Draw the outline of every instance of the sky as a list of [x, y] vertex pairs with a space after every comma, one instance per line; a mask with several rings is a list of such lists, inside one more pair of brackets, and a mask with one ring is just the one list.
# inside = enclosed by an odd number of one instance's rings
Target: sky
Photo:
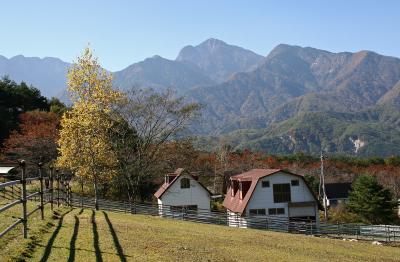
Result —
[[89, 43], [105, 68], [114, 71], [121, 70], [131, 64], [156, 54], [169, 59], [175, 59], [181, 48], [187, 45], [196, 45], [209, 38], [216, 38], [231, 44], [240, 46], [265, 56], [279, 43], [313, 47], [334, 52], [347, 51], [371, 50], [381, 54], [400, 57], [400, 1], [394, 0], [379, 1], [365, 0], [337, 0], [333, 1], [315, 0], [290, 1], [282, 0], [273, 1], [205, 0], [200, 1], [188, 0], [107, 1], [97, 0], [41, 1], [2, 0], [1, 5], [0, 26], [0, 54], [8, 58], [17, 55], [44, 57], [48, 56], [57, 57], [68, 62], [73, 61]]

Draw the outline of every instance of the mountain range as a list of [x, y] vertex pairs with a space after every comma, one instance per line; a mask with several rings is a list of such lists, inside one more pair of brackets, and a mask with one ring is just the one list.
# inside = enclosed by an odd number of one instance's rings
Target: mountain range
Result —
[[[281, 44], [276, 47], [265, 57], [240, 47], [231, 45], [216, 39], [209, 39], [196, 46], [187, 46], [182, 49], [175, 60], [171, 60], [155, 56], [133, 64], [120, 71], [114, 72], [114, 85], [123, 90], [139, 87], [150, 87], [156, 90], [172, 88], [180, 95], [184, 95], [188, 101], [194, 101], [204, 105], [202, 118], [190, 128], [199, 138], [198, 145], [207, 149], [217, 146], [221, 143], [228, 143], [237, 149], [248, 148], [270, 153], [286, 154], [300, 151], [315, 154], [322, 150], [334, 154], [345, 154], [357, 156], [382, 156], [397, 155], [400, 142], [400, 59], [381, 55], [371, 51], [348, 52], [334, 53], [314, 48]], [[12, 80], [24, 81], [37, 87], [47, 96], [65, 96], [65, 75], [69, 64], [55, 58], [28, 58], [19, 56], [8, 59], [0, 56], [0, 75], [8, 74]]]

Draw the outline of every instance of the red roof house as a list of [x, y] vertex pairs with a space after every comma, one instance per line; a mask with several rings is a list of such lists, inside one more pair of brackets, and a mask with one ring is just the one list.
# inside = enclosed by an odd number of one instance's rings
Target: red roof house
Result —
[[246, 226], [246, 217], [256, 217], [271, 216], [284, 217], [290, 219], [309, 219], [318, 220], [318, 212], [319, 202], [302, 175], [293, 173], [279, 169], [253, 169], [246, 172], [231, 177], [229, 186], [223, 204], [227, 209], [229, 215], [239, 220], [233, 222], [236, 224], [242, 222]]

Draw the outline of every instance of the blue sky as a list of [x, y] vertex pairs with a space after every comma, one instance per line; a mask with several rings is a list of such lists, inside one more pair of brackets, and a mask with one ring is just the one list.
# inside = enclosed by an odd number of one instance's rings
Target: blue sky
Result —
[[224, 1], [162, 0], [156, 1], [103, 1], [99, 0], [73, 1], [27, 1], [1, 1], [0, 25], [1, 23], [0, 55], [10, 57], [20, 54], [27, 56], [51, 56], [58, 57], [66, 61], [72, 61], [89, 42], [105, 68], [113, 71], [122, 69], [132, 63], [157, 54], [170, 59], [174, 59], [182, 47], [189, 44], [195, 45], [211, 37], [220, 39], [228, 43], [238, 45], [265, 55], [276, 45], [282, 43], [310, 46], [335, 52], [342, 51], [372, 50], [382, 54], [400, 57], [400, 1], [393, 0], [379, 1], [358, 0], [312, 1], [284, 1], [240, 1], [236, 0]]

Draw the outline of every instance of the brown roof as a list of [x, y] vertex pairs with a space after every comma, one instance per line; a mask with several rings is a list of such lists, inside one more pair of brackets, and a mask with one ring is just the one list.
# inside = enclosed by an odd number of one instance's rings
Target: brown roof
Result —
[[[240, 195], [238, 191], [232, 198], [232, 187], [229, 187], [225, 198], [223, 204], [226, 208], [234, 212], [242, 214], [246, 208], [249, 201], [253, 193], [259, 179], [268, 176], [281, 172], [297, 176], [302, 178], [308, 187], [308, 185], [302, 175], [297, 174], [286, 171], [279, 169], [254, 169], [238, 175], [232, 176], [230, 180], [243, 181], [251, 181], [251, 185], [244, 198], [240, 200]], [[309, 188], [315, 199], [317, 202], [317, 199], [312, 190]]]
[[258, 180], [258, 179], [281, 171], [281, 169], [253, 169], [251, 170], [241, 174], [235, 175], [231, 177], [232, 180], [245, 181], [249, 181]]
[[[154, 194], [155, 197], [157, 198], [161, 198], [163, 194], [167, 191], [170, 186], [176, 182], [179, 177], [183, 173], [185, 169], [183, 168], [179, 168], [175, 170], [175, 172], [167, 174], [168, 175], [175, 175], [175, 178], [169, 183], [164, 182], [161, 186]], [[213, 194], [201, 183], [194, 178], [191, 174], [187, 173], [187, 175], [191, 176], [192, 178], [198, 182], [200, 186], [201, 186], [211, 195]]]

